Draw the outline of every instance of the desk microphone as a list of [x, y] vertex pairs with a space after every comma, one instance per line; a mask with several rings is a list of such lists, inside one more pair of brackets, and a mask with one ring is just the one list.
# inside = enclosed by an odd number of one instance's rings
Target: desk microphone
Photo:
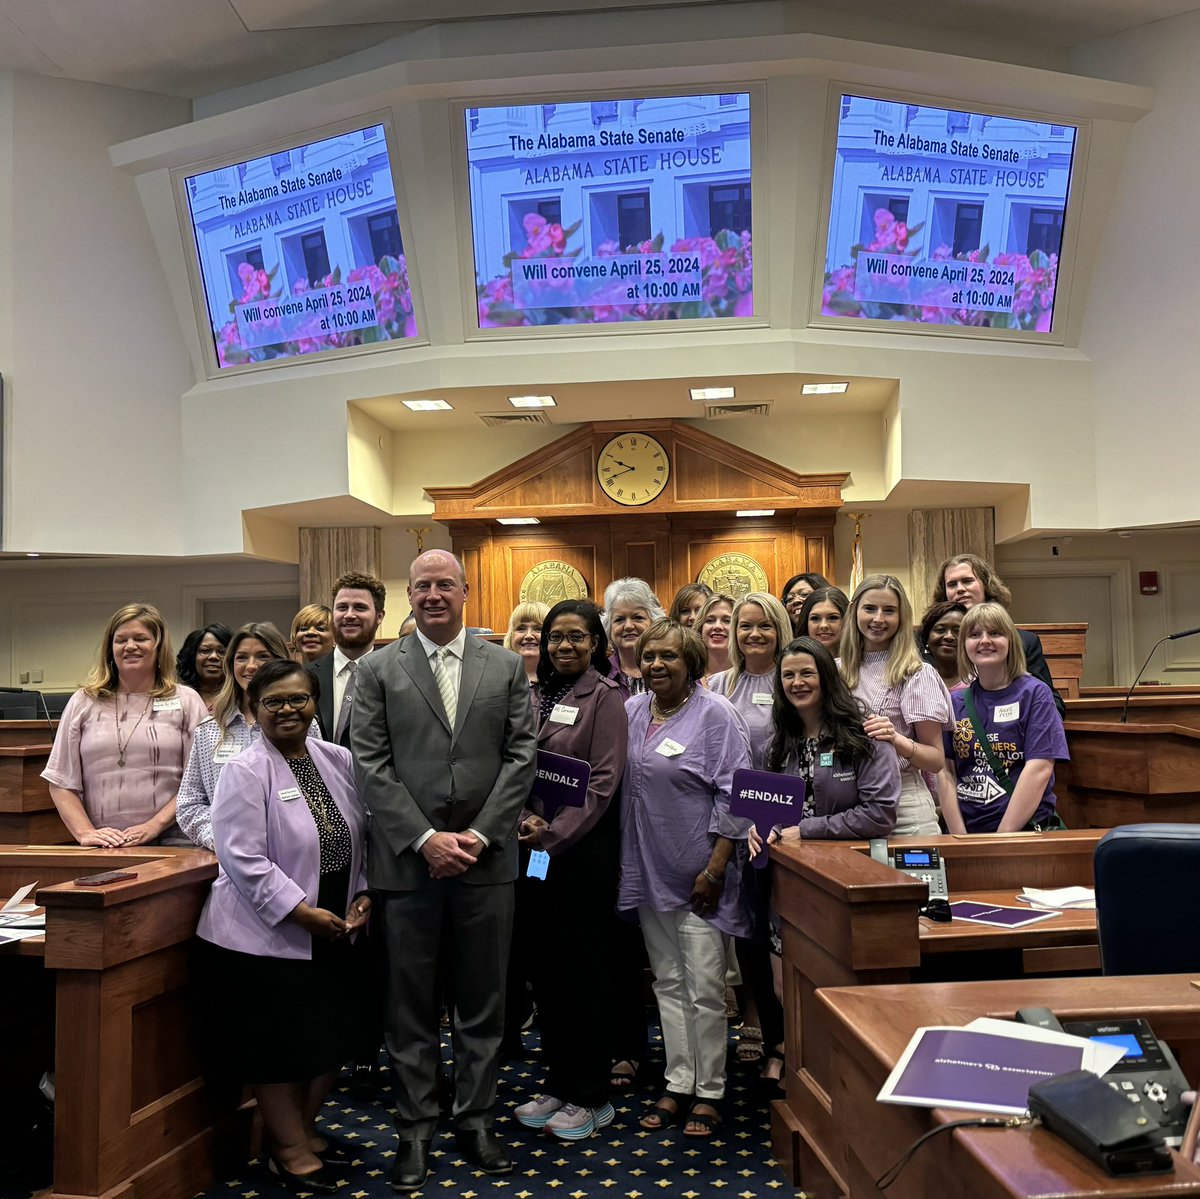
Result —
[[1165, 636], [1157, 640], [1135, 678], [1125, 697], [1120, 723], [1127, 723], [1128, 708], [1132, 694], [1155, 652], [1166, 641], [1184, 638], [1200, 634], [1200, 626], [1165, 635]]
[[[51, 733], [55, 731], [44, 694], [39, 690], [28, 689], [19, 687], [2, 686], [0, 690], [0, 694], [32, 694], [37, 696], [40, 701], [44, 715]], [[1200, 632], [1198, 628], [1195, 632]]]

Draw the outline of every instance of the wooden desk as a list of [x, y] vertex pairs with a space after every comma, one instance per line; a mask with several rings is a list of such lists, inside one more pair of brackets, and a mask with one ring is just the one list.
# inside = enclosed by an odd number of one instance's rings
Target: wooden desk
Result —
[[[199, 849], [148, 848], [107, 850], [72, 847], [1, 847], [0, 894], [9, 896], [19, 886], [39, 880], [36, 898], [47, 910], [44, 965], [56, 972], [54, 1196], [103, 1196], [107, 1199], [188, 1199], [213, 1180], [218, 1139], [236, 1143], [242, 1089], [210, 1085], [203, 1076], [204, 1040], [194, 1009], [193, 936], [200, 912], [217, 870], [216, 857]], [[119, 867], [137, 871], [138, 879], [99, 888], [77, 888], [70, 879]]]
[[[49, 741], [20, 745], [0, 743], [0, 845], [57, 844], [72, 842], [73, 838], [60, 818], [49, 793], [48, 785], [40, 776], [46, 766], [51, 748]], [[44, 739], [48, 731], [43, 723], [39, 735]]]
[[1056, 768], [1056, 793], [1061, 788], [1061, 810], [1067, 825], [1108, 828], [1123, 824], [1150, 822], [1195, 822], [1200, 819], [1200, 729], [1178, 724], [1139, 721], [1127, 723], [1066, 720], [1065, 725], [1072, 760]]
[[[823, 987], [902, 983], [923, 979], [1003, 978], [1100, 970], [1093, 913], [1076, 913], [1017, 930], [921, 922], [916, 913], [928, 895], [925, 885], [869, 858], [865, 843], [813, 842], [771, 847], [774, 901], [781, 923], [786, 1041], [786, 1098], [771, 1105], [773, 1154], [792, 1182], [813, 1194], [834, 1195], [843, 1181], [820, 1147], [833, 1137], [830, 1095], [838, 1071], [816, 991]], [[1082, 829], [1046, 834], [947, 836], [919, 840], [895, 839], [893, 844], [934, 845], [942, 855], [952, 898], [1012, 898], [1022, 887], [1092, 886], [1092, 853], [1104, 830]]]
[[[1058, 980], [888, 986], [823, 990], [818, 996], [839, 1069], [831, 1095], [833, 1126], [846, 1135], [828, 1143], [826, 1149], [844, 1181], [849, 1199], [879, 1199], [874, 1182], [923, 1132], [962, 1113], [877, 1103], [876, 1094], [918, 1026], [964, 1024], [981, 1015], [1010, 1019], [1021, 1006], [1048, 1006], [1063, 1018], [1088, 1019], [1138, 1015], [1148, 1019], [1157, 1034], [1174, 1048], [1185, 1074], [1194, 1081], [1200, 1068], [1200, 991], [1191, 986], [1191, 975]], [[1040, 1129], [964, 1130], [945, 1134], [920, 1150], [886, 1194], [892, 1199], [1018, 1199], [1139, 1199], [1150, 1196], [1200, 1196], [1200, 1169], [1176, 1156], [1176, 1174], [1128, 1180], [1110, 1178], [1058, 1138]], [[837, 1192], [806, 1188], [809, 1195], [823, 1199]]]
[[[1128, 721], [1134, 723], [1174, 724], [1200, 729], [1200, 690], [1193, 685], [1181, 686], [1143, 685], [1135, 688], [1129, 704]], [[1066, 719], [1073, 722], [1086, 721], [1104, 723], [1120, 723], [1127, 688], [1081, 688], [1078, 697], [1065, 699]]]

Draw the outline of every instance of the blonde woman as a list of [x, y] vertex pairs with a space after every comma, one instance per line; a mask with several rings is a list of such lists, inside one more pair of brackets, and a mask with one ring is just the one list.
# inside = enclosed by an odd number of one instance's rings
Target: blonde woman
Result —
[[195, 728], [209, 717], [198, 692], [177, 683], [176, 663], [165, 621], [154, 606], [135, 602], [121, 608], [111, 616], [101, 640], [97, 661], [83, 687], [75, 692], [65, 707], [47, 766], [42, 773], [60, 818], [81, 845], [111, 848], [154, 843], [185, 844], [176, 825], [176, 797]]
[[524, 663], [526, 675], [531, 687], [537, 684], [537, 669], [539, 661], [542, 629], [549, 607], [544, 603], [533, 601], [523, 601], [514, 608], [510, 616], [503, 646], [521, 657]]
[[901, 583], [892, 576], [877, 574], [866, 577], [851, 597], [841, 641], [839, 663], [844, 680], [865, 709], [864, 729], [870, 738], [890, 742], [900, 759], [901, 791], [894, 836], [930, 836], [941, 832], [930, 788], [921, 772], [937, 775], [944, 767], [943, 733], [949, 726], [951, 707], [949, 692], [934, 668], [922, 660], [914, 638], [912, 606]]
[[197, 727], [179, 791], [176, 816], [180, 829], [195, 845], [214, 850], [211, 810], [218, 780], [224, 766], [258, 741], [260, 733], [247, 693], [250, 682], [262, 666], [273, 660], [287, 660], [291, 657], [278, 629], [269, 622], [246, 624], [233, 635], [226, 653], [225, 683], [214, 704], [212, 718]]
[[732, 637], [734, 598], [729, 595], [715, 592], [704, 604], [696, 618], [693, 628], [699, 634], [707, 655], [707, 666], [704, 677], [706, 685], [712, 676], [729, 669], [732, 662]]
[[971, 683], [953, 695], [954, 724], [952, 737], [946, 737], [948, 756], [939, 784], [944, 815], [950, 833], [1045, 831], [1064, 827], [1057, 813], [1053, 788], [1055, 761], [1069, 759], [1064, 729], [1049, 687], [1027, 672], [1022, 640], [1006, 609], [999, 603], [986, 602], [972, 606], [963, 617], [958, 640], [959, 673]]
[[328, 606], [321, 604], [311, 604], [302, 608], [295, 616], [290, 629], [289, 644], [293, 660], [308, 665], [330, 653], [334, 647], [333, 630], [333, 614]]

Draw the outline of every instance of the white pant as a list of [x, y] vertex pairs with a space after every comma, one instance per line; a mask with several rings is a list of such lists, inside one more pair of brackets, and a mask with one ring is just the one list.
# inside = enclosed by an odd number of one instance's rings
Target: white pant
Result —
[[670, 1090], [708, 1100], [724, 1098], [727, 1031], [725, 1012], [725, 949], [723, 933], [689, 910], [661, 912], [642, 906], [638, 911], [649, 960], [654, 976], [654, 990], [658, 1004], [666, 1058], [665, 1081]]
[[892, 836], [938, 836], [941, 831], [932, 797], [921, 773], [910, 769], [901, 772], [901, 791], [898, 805], [896, 826]]

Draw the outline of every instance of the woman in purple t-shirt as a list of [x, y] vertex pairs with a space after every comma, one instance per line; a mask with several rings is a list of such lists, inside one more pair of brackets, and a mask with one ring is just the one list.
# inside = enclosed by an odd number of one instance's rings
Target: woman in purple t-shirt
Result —
[[953, 694], [954, 728], [946, 737], [946, 766], [938, 779], [942, 811], [949, 833], [1040, 831], [1063, 827], [1055, 811], [1054, 762], [1069, 758], [1062, 721], [1048, 686], [1027, 673], [1024, 651], [1016, 628], [1003, 605], [985, 602], [972, 607], [963, 617], [958, 640], [959, 668], [962, 678], [973, 677], [968, 687]]

